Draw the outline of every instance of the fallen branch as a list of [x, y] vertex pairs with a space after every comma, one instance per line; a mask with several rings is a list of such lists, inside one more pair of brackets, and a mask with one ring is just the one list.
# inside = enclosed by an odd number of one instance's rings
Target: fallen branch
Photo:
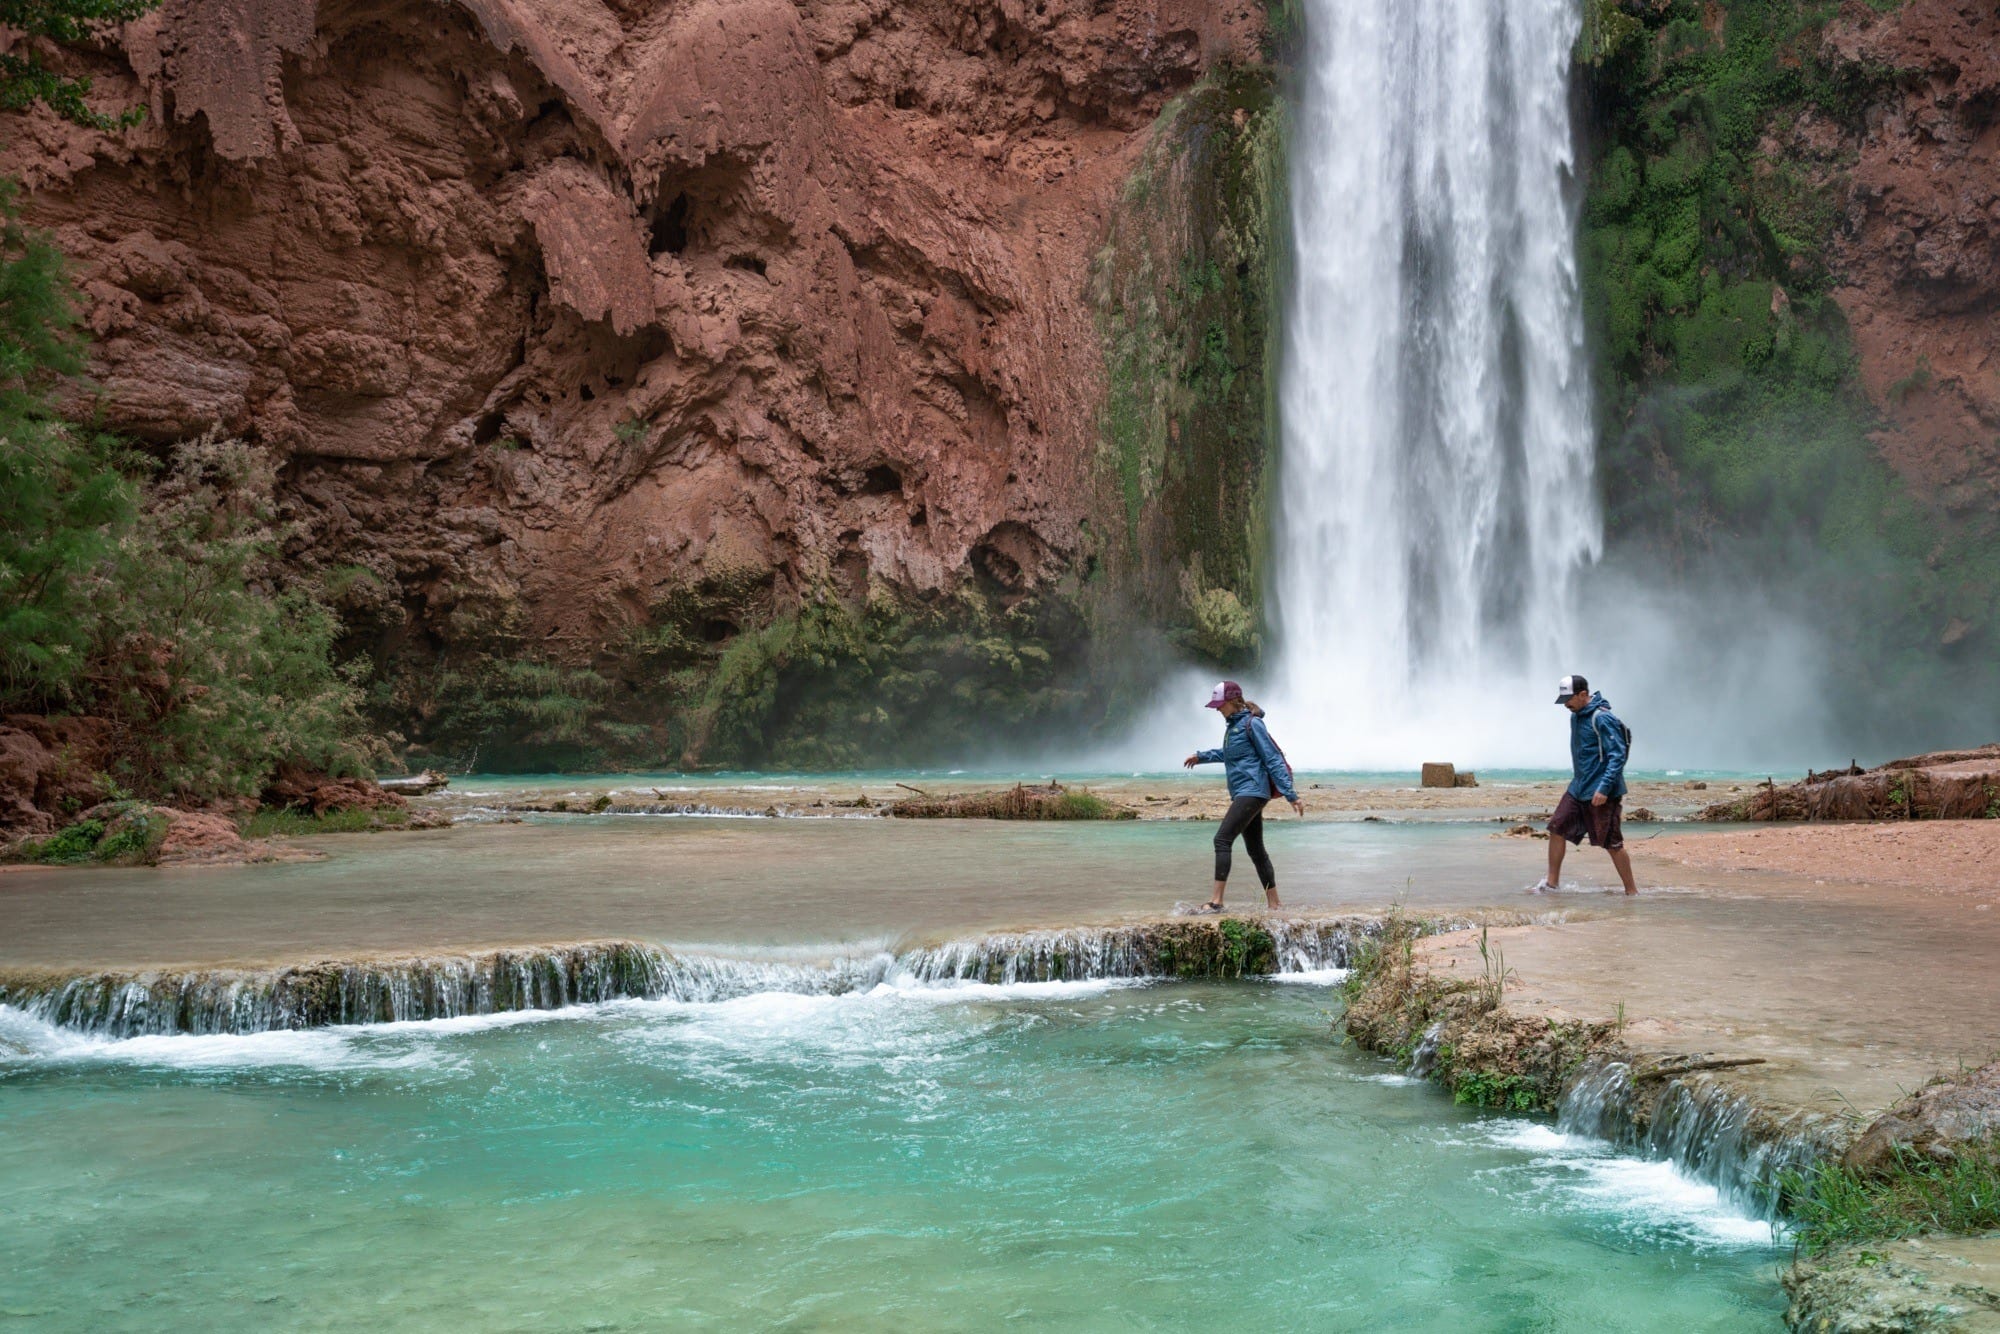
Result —
[[1724, 1058], [1702, 1057], [1688, 1058], [1668, 1057], [1645, 1069], [1635, 1069], [1631, 1076], [1634, 1083], [1650, 1080], [1673, 1077], [1699, 1072], [1743, 1067], [1767, 1063], [1766, 1058]]

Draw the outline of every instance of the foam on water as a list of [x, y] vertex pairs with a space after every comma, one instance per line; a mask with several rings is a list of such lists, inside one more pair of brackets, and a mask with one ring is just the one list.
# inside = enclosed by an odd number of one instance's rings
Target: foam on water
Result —
[[726, 1041], [751, 1044], [759, 1037], [783, 1037], [815, 1046], [846, 1045], [891, 1028], [900, 1039], [926, 1026], [925, 1012], [944, 1006], [976, 1004], [1001, 1005], [1087, 998], [1122, 988], [1147, 985], [1149, 979], [1123, 978], [990, 984], [967, 980], [923, 981], [901, 974], [866, 988], [834, 993], [784, 990], [761, 991], [720, 1000], [622, 999], [559, 1008], [234, 1034], [147, 1034], [117, 1038], [63, 1027], [0, 1003], [0, 1070], [15, 1062], [57, 1063], [114, 1062], [159, 1068], [227, 1070], [290, 1067], [320, 1070], [385, 1070], [432, 1067], [447, 1059], [451, 1041], [502, 1029], [609, 1018], [643, 1021], [626, 1036], [643, 1041]]
[[1624, 1155], [1602, 1140], [1565, 1133], [1546, 1123], [1500, 1118], [1481, 1125], [1483, 1138], [1493, 1145], [1527, 1153], [1539, 1184], [1571, 1204], [1619, 1216], [1625, 1226], [1653, 1234], [1662, 1233], [1706, 1245], [1769, 1248], [1780, 1240], [1779, 1230], [1768, 1220], [1746, 1216], [1741, 1205], [1716, 1186], [1691, 1177], [1670, 1161]]
[[1350, 969], [1335, 967], [1306, 969], [1268, 975], [1263, 980], [1279, 984], [1313, 986], [1338, 986], [1349, 976]]

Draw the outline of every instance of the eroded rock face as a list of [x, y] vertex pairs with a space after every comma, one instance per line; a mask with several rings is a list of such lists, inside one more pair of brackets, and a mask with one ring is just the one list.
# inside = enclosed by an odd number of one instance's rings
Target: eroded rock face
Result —
[[1914, 1092], [1876, 1119], [1848, 1150], [1843, 1161], [1848, 1168], [1867, 1173], [1883, 1172], [1894, 1166], [1899, 1154], [1909, 1154], [1946, 1162], [1969, 1150], [1991, 1152], [2000, 1147], [2000, 1062], [1994, 1062], [1954, 1078], [1940, 1080]]
[[370, 779], [333, 777], [292, 766], [282, 766], [268, 781], [261, 796], [262, 804], [270, 807], [305, 811], [318, 815], [354, 810], [408, 810], [408, 803], [402, 795], [385, 789]]
[[1785, 1271], [1783, 1282], [1791, 1298], [1786, 1314], [1787, 1328], [1812, 1334], [1910, 1334], [1917, 1331], [1935, 1331], [1939, 1334], [1993, 1334], [2000, 1329], [2000, 1237], [1926, 1236], [1848, 1246], [1815, 1258], [1800, 1260]]
[[95, 780], [110, 751], [110, 724], [102, 719], [82, 717], [47, 718], [29, 715], [10, 715], [0, 720], [0, 836], [50, 834], [63, 822], [58, 812], [74, 812], [95, 802], [101, 794]]
[[1896, 470], [1954, 513], [2000, 511], [2000, 9], [1976, 0], [1910, 0], [1888, 12], [1851, 0], [1825, 36], [1828, 53], [1849, 64], [1896, 70], [1894, 91], [1870, 105], [1836, 242], [1835, 263], [1843, 284], [1835, 293], [1853, 328], [1864, 385], [1888, 421], [1877, 441]]
[[38, 111], [0, 117], [0, 170], [27, 185], [29, 221], [55, 229], [85, 293], [102, 411], [112, 427], [158, 441], [220, 427], [281, 451], [302, 565], [366, 571], [344, 582], [348, 621], [388, 651], [499, 636], [577, 661], [673, 603], [713, 638], [815, 595], [863, 599], [875, 587], [931, 596], [978, 579], [1003, 598], [1043, 587], [1083, 554], [1103, 375], [1086, 292], [1087, 266], [1144, 130], [1165, 100], [1219, 57], [1256, 58], [1263, 9], [1244, 0], [471, 0], [425, 6], [346, 0], [169, 0], [87, 63], [105, 103], [146, 102], [148, 121], [116, 136], [83, 131]]

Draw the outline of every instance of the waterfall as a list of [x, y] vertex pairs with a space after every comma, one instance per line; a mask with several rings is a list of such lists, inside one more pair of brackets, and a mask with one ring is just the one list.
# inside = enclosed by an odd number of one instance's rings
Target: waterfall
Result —
[[1556, 677], [1573, 669], [1577, 575], [1602, 547], [1574, 247], [1568, 67], [1579, 20], [1576, 0], [1412, 0], [1397, 5], [1305, 0], [1305, 42], [1290, 162], [1294, 266], [1279, 395], [1283, 452], [1272, 591], [1280, 730], [1295, 760], [1324, 766], [1411, 768], [1445, 737], [1463, 760], [1513, 759], [1549, 749], [1547, 706]]

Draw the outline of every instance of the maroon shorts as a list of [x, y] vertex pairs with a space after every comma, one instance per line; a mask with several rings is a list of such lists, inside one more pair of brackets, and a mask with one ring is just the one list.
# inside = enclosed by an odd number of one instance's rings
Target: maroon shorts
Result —
[[1624, 842], [1621, 828], [1622, 799], [1612, 799], [1600, 806], [1580, 800], [1566, 791], [1560, 801], [1548, 826], [1549, 833], [1573, 843], [1581, 843], [1587, 836], [1593, 845], [1607, 851], [1621, 848]]

